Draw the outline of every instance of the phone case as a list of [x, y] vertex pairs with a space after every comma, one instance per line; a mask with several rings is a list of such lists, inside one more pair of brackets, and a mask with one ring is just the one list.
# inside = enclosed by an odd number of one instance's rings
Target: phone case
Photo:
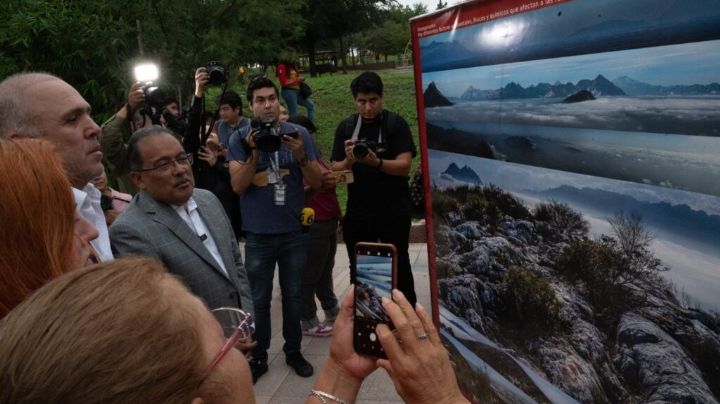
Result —
[[[369, 287], [355, 276], [355, 308], [353, 340], [355, 352], [386, 358], [386, 357], [375, 331], [376, 325], [380, 323], [386, 323], [392, 330], [393, 326], [380, 304], [380, 287]], [[379, 243], [358, 243], [355, 248], [356, 266], [356, 271], [358, 270], [357, 259], [358, 255], [369, 256], [376, 256], [379, 252], [382, 257], [391, 256], [391, 272], [389, 289], [382, 288], [386, 294], [396, 287], [397, 257], [397, 251], [394, 245]], [[358, 312], [372, 312], [372, 315], [364, 316]]]

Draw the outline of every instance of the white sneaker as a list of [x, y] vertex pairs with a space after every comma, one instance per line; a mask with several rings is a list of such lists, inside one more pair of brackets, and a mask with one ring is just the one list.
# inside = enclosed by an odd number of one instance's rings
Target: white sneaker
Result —
[[304, 330], [303, 331], [303, 335], [317, 337], [328, 337], [332, 335], [332, 326], [328, 326], [323, 323], [319, 323], [317, 326]]

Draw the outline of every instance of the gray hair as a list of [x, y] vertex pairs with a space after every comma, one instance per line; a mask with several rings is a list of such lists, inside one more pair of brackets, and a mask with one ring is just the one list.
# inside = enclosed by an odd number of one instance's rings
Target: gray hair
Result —
[[61, 80], [60, 78], [49, 73], [41, 72], [23, 72], [12, 75], [8, 77], [0, 83], [0, 138], [6, 138], [14, 134], [32, 137], [39, 137], [43, 135], [42, 131], [37, 125], [37, 113], [33, 110], [34, 100], [27, 99], [26, 94], [27, 89], [32, 85], [41, 82], [53, 80]]

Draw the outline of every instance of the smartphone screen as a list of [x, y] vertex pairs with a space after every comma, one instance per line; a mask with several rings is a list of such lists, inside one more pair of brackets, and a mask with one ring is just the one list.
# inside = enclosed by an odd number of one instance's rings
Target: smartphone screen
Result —
[[393, 327], [381, 303], [381, 297], [391, 298], [391, 291], [395, 285], [394, 276], [396, 269], [397, 254], [394, 246], [390, 244], [366, 243], [357, 243], [356, 248], [355, 298], [354, 337], [354, 344], [356, 352], [386, 357], [375, 333], [376, 324], [384, 323]]

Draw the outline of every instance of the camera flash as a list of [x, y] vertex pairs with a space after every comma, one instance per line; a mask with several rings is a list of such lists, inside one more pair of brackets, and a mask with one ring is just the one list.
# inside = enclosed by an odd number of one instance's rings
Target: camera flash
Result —
[[134, 72], [136, 80], [140, 82], [150, 82], [154, 81], [158, 78], [159, 74], [157, 65], [150, 63], [145, 64], [141, 64], [134, 67]]

